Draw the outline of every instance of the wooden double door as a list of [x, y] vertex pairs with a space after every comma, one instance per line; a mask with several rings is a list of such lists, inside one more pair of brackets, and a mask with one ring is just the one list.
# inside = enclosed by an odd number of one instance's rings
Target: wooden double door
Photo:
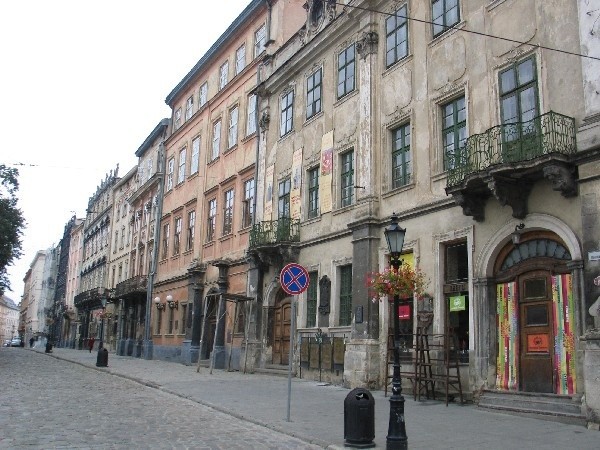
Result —
[[279, 300], [273, 310], [273, 334], [272, 357], [272, 363], [286, 365], [289, 363], [290, 340], [291, 326], [291, 321], [292, 307], [291, 300], [289, 297]]
[[519, 390], [527, 392], [554, 393], [554, 323], [552, 299], [551, 273], [546, 271], [536, 271], [519, 276]]

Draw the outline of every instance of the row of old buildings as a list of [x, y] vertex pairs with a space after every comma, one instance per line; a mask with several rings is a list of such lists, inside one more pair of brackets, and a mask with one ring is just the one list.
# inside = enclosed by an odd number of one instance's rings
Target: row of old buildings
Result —
[[[138, 165], [122, 176], [112, 170], [89, 199], [86, 219], [71, 218], [54, 253], [56, 276], [47, 317], [48, 333], [60, 344], [83, 348], [92, 336], [119, 354], [192, 363], [209, 360], [212, 367], [249, 370], [287, 364], [290, 348], [295, 348], [295, 372], [353, 386], [382, 386], [388, 379], [388, 340], [392, 311], [385, 302], [373, 302], [365, 283], [368, 275], [388, 268], [389, 251], [382, 233], [395, 212], [406, 231], [402, 259], [425, 273], [428, 281], [426, 300], [401, 300], [402, 351], [411, 356], [420, 310], [434, 313], [429, 333], [451, 339], [460, 359], [464, 390], [476, 398], [488, 389], [572, 397], [591, 421], [598, 421], [600, 387], [593, 374], [600, 368], [596, 277], [600, 272], [600, 52], [598, 12], [589, 0], [555, 2], [506, 0], [309, 1], [253, 0], [165, 98], [173, 116], [160, 120], [137, 149]], [[280, 284], [279, 273], [289, 261], [304, 265], [311, 280], [307, 291], [298, 296], [296, 309]], [[34, 296], [34, 264], [26, 279], [24, 301]], [[36, 314], [23, 313], [21, 331], [32, 330]], [[298, 331], [290, 330], [294, 311]]]

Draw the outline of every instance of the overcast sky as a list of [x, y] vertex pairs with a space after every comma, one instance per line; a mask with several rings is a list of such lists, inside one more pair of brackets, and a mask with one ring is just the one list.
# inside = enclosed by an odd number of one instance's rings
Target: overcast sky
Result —
[[12, 290], [5, 293], [18, 304], [23, 294], [23, 279], [37, 251], [56, 245], [62, 237], [65, 225], [72, 216], [84, 217], [88, 200], [107, 173], [119, 165], [119, 174], [123, 177], [136, 163], [135, 151], [162, 118], [170, 116], [170, 111], [163, 100], [248, 4], [251, 0], [224, 0], [217, 2], [202, 0], [107, 0], [99, 1], [77, 0], [18, 0], [0, 2], [0, 126], [2, 134], [0, 145], [0, 163], [17, 167], [20, 173], [19, 205], [28, 224], [23, 237], [24, 255], [8, 269]]

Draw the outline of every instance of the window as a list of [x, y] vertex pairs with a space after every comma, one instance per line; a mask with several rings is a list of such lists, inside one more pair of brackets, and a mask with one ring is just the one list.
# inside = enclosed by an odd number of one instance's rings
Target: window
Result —
[[[538, 115], [537, 84], [537, 79], [535, 59], [532, 57], [520, 62], [500, 73], [500, 91], [501, 113], [503, 126], [503, 156], [509, 160], [527, 153], [528, 145], [535, 144], [536, 125], [533, 119]], [[518, 141], [523, 145], [520, 150], [517, 143], [511, 141]]]
[[307, 314], [306, 327], [316, 327], [317, 298], [318, 284], [318, 272], [309, 272], [309, 285], [307, 291]]
[[121, 238], [120, 247], [122, 250], [125, 246], [125, 227], [124, 224], [121, 228]]
[[255, 39], [254, 58], [258, 57], [266, 48], [266, 26], [264, 23], [255, 33]]
[[228, 137], [228, 149], [230, 149], [236, 145], [237, 143], [238, 116], [238, 107], [236, 106], [230, 110], [229, 122]]
[[254, 196], [255, 184], [254, 179], [249, 179], [244, 184], [244, 193], [243, 212], [242, 225], [244, 228], [248, 227], [253, 224], [254, 208]]
[[319, 173], [320, 167], [316, 167], [308, 171], [308, 218], [312, 218], [317, 217], [319, 210]]
[[192, 117], [193, 113], [193, 96], [191, 96], [187, 99], [186, 103], [186, 107], [185, 118], [186, 121], [190, 119]]
[[347, 326], [351, 325], [352, 313], [352, 265], [348, 265], [340, 267], [340, 305], [339, 326]]
[[207, 242], [214, 240], [216, 226], [216, 222], [217, 202], [216, 198], [210, 200], [208, 204], [207, 232], [206, 238]]
[[116, 252], [116, 251], [118, 247], [118, 241], [119, 233], [118, 231], [119, 230], [115, 231], [114, 248], [113, 253]]
[[[469, 298], [468, 291], [460, 291], [451, 293], [446, 299], [446, 308], [448, 312], [447, 320], [449, 333], [456, 338], [459, 361], [463, 363], [468, 363], [469, 359], [468, 351], [469, 349]], [[464, 283], [468, 282], [469, 273], [468, 260], [468, 249], [466, 241], [446, 245], [445, 250], [445, 284], [451, 284]]]
[[213, 124], [213, 137], [212, 148], [211, 161], [216, 159], [219, 157], [220, 149], [221, 127], [221, 121], [219, 120]]
[[207, 101], [207, 93], [208, 87], [206, 81], [205, 83], [201, 85], [199, 92], [199, 107], [201, 107], [205, 105]]
[[181, 315], [181, 321], [180, 334], [185, 334], [185, 320], [187, 313], [187, 304], [182, 304], [181, 307], [182, 308]]
[[236, 75], [238, 74], [244, 69], [245, 65], [245, 55], [246, 51], [245, 48], [245, 44], [244, 44], [236, 50]]
[[354, 152], [350, 151], [345, 153], [341, 157], [341, 205], [342, 207], [350, 205], [353, 203], [354, 186], [354, 169], [353, 160]]
[[256, 132], [256, 123], [257, 117], [256, 113], [257, 103], [257, 98], [255, 94], [253, 94], [248, 97], [247, 120], [247, 124], [246, 128], [247, 132], [246, 135], [250, 135]]
[[225, 192], [224, 198], [224, 202], [223, 231], [223, 235], [227, 235], [232, 233], [233, 219], [234, 194], [234, 189], [230, 189]]
[[177, 184], [181, 183], [185, 180], [186, 160], [187, 149], [183, 148], [180, 152], [179, 157], [179, 166]]
[[[171, 190], [173, 187], [173, 183], [174, 167], [175, 163], [174, 158], [170, 158], [168, 162], [167, 175], [167, 191]], [[136, 215], [136, 219], [137, 221], [137, 217]]]
[[188, 226], [186, 244], [186, 250], [191, 250], [193, 249], [195, 233], [195, 219], [196, 215], [195, 211], [190, 211], [188, 214]]
[[159, 334], [161, 333], [162, 317], [162, 310], [157, 309], [157, 322], [155, 334]]
[[289, 178], [279, 183], [278, 198], [278, 218], [290, 218], [290, 194], [291, 182], [290, 178]]
[[226, 85], [228, 81], [228, 61], [227, 61], [220, 67], [219, 72], [219, 90], [222, 90]]
[[337, 92], [338, 99], [341, 98], [354, 90], [355, 86], [355, 44], [352, 44], [340, 53], [338, 55], [338, 69]]
[[293, 101], [294, 95], [293, 91], [289, 91], [288, 93], [283, 95], [281, 99], [281, 116], [280, 135], [283, 136], [290, 132], [293, 126]]
[[179, 108], [175, 111], [174, 120], [174, 129], [177, 130], [181, 125], [181, 108]]
[[307, 119], [313, 116], [321, 111], [322, 83], [322, 70], [321, 68], [308, 77], [307, 82], [306, 117]]
[[442, 130], [444, 153], [444, 170], [455, 168], [459, 165], [463, 165], [466, 161], [461, 161], [464, 159], [462, 155], [466, 139], [466, 113], [465, 98], [462, 97], [447, 104], [442, 107], [443, 115], [443, 121]]
[[395, 188], [409, 184], [411, 182], [412, 166], [412, 160], [410, 148], [410, 124], [406, 124], [392, 131], [392, 188]]
[[407, 56], [408, 52], [408, 33], [407, 10], [407, 6], [405, 5], [397, 10], [394, 15], [387, 18], [385, 22], [386, 26], [386, 67], [389, 67], [398, 61]]
[[437, 36], [441, 34], [447, 29], [458, 23], [460, 19], [459, 4], [459, 0], [433, 0], [432, 5], [432, 10], [433, 32], [434, 36]]
[[180, 251], [181, 236], [182, 228], [182, 219], [183, 218], [179, 217], [175, 219], [175, 228], [173, 246], [173, 255], [179, 255]]
[[170, 227], [170, 223], [169, 225], [168, 223], [163, 225], [163, 238], [162, 255], [162, 259], [166, 259], [168, 256], [168, 247], [169, 241]]
[[168, 334], [173, 334], [173, 329], [174, 313], [174, 309], [169, 307], [167, 309], [169, 310], [168, 321]]
[[197, 137], [192, 140], [192, 151], [191, 160], [190, 175], [197, 173], [199, 169], [199, 158], [201, 139], [200, 137]]

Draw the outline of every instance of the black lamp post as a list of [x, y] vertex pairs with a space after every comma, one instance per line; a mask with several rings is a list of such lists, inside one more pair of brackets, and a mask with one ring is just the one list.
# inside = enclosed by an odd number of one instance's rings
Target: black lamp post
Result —
[[[405, 401], [402, 392], [399, 357], [399, 318], [398, 314], [399, 306], [399, 295], [394, 295], [393, 303], [394, 305], [393, 313], [394, 335], [394, 357], [392, 383], [392, 394], [390, 398], [390, 410], [388, 432], [386, 439], [386, 450], [396, 449], [407, 450], [407, 438], [405, 424], [404, 409]], [[391, 224], [385, 228], [384, 232], [390, 254], [391, 265], [397, 271], [401, 264], [400, 256], [404, 242], [406, 230], [399, 226], [397, 213], [393, 213], [391, 217]]]
[[107, 299], [106, 297], [102, 297], [101, 299], [102, 309], [101, 327], [100, 338], [100, 342], [98, 348], [99, 352], [103, 347], [104, 329], [104, 320], [106, 308]]

